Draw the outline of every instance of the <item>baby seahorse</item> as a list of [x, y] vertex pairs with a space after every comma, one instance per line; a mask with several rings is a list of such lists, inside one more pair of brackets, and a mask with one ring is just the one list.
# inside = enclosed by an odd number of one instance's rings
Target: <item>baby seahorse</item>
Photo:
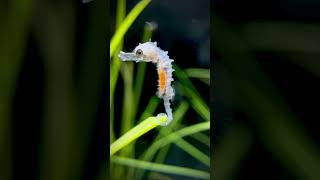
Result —
[[151, 62], [157, 65], [158, 81], [158, 88], [157, 97], [164, 99], [164, 105], [168, 120], [164, 125], [165, 126], [171, 122], [172, 118], [172, 110], [170, 107], [170, 100], [172, 100], [174, 96], [174, 90], [170, 83], [173, 81], [172, 75], [173, 69], [171, 64], [174, 60], [169, 58], [167, 51], [163, 51], [158, 47], [156, 42], [147, 42], [142, 44], [141, 43], [136, 47], [132, 53], [127, 53], [120, 51], [119, 57], [122, 61]]

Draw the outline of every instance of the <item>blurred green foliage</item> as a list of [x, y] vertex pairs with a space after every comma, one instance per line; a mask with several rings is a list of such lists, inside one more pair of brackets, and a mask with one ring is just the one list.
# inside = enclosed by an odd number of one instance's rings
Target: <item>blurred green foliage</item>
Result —
[[[8, 180], [18, 178], [24, 174], [17, 162], [23, 163], [23, 167], [29, 170], [28, 164], [32, 162], [24, 162], [24, 158], [17, 161], [20, 149], [12, 144], [25, 144], [26, 152], [23, 157], [33, 157], [32, 165], [36, 164], [35, 172], [27, 174], [25, 178], [50, 179], [78, 179], [83, 178], [91, 140], [93, 127], [97, 122], [97, 110], [101, 101], [104, 64], [103, 59], [106, 59], [105, 41], [107, 26], [105, 22], [105, 16], [100, 13], [105, 11], [105, 2], [95, 2], [89, 7], [88, 25], [84, 32], [84, 42], [81, 47], [81, 51], [75, 51], [76, 23], [75, 3], [69, 2], [58, 2], [54, 3], [46, 1], [37, 2], [28, 0], [1, 2], [0, 56], [0, 180]], [[20, 115], [14, 115], [30, 123], [30, 127], [40, 127], [40, 144], [31, 144], [37, 140], [32, 139], [30, 143], [33, 147], [29, 147], [28, 142], [13, 142], [13, 136], [21, 138], [18, 130], [21, 124], [13, 124], [13, 101], [17, 92], [20, 75], [22, 65], [31, 60], [27, 58], [27, 43], [35, 42], [36, 49], [40, 54], [40, 61], [43, 65], [44, 78], [44, 90], [43, 104], [39, 105], [44, 109], [38, 109], [38, 115], [42, 115], [40, 125], [28, 114], [24, 117]], [[77, 77], [73, 74], [76, 54], [80, 57]], [[39, 153], [34, 157], [28, 153], [31, 148]], [[28, 133], [25, 137], [31, 137]], [[36, 177], [28, 177], [30, 174]], [[33, 102], [29, 102], [31, 107]], [[28, 84], [30, 82], [22, 82]]]
[[[237, 173], [241, 167], [243, 160], [249, 155], [253, 144], [254, 139], [253, 131], [257, 134], [259, 140], [263, 145], [276, 159], [282, 167], [289, 170], [292, 175], [298, 179], [319, 179], [320, 155], [319, 149], [301, 123], [290, 109], [289, 105], [281, 95], [278, 88], [270, 79], [258, 62], [254, 53], [254, 49], [264, 50], [269, 49], [277, 52], [288, 51], [314, 51], [313, 47], [306, 47], [300, 42], [308, 40], [301, 34], [315, 33], [316, 26], [310, 32], [310, 26], [306, 25], [270, 23], [249, 23], [242, 29], [229, 25], [221, 16], [213, 15], [215, 20], [213, 33], [215, 38], [214, 44], [215, 50], [219, 55], [219, 60], [227, 70], [233, 82], [236, 102], [235, 107], [246, 115], [256, 130], [250, 129], [248, 124], [238, 122], [233, 124], [224, 137], [219, 145], [216, 149], [213, 162], [214, 169], [213, 174], [214, 179], [231, 179], [236, 178]], [[305, 65], [305, 60], [298, 61], [294, 58], [289, 56], [291, 60], [303, 67], [310, 67]], [[318, 68], [314, 65], [311, 69], [305, 68], [312, 71]], [[246, 40], [244, 40], [243, 34], [245, 34]]]

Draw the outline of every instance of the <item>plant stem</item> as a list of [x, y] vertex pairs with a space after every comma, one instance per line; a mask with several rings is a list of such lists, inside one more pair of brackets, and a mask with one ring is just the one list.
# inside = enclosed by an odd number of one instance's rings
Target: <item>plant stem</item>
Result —
[[124, 35], [135, 20], [138, 16], [143, 10], [150, 2], [152, 0], [142, 0], [133, 8], [120, 26], [118, 30], [115, 33], [111, 40], [110, 45], [110, 58], [113, 56], [115, 51]]
[[195, 125], [193, 125], [170, 134], [167, 136], [159, 140], [152, 144], [144, 154], [142, 157], [143, 161], [145, 159], [149, 159], [156, 153], [158, 149], [170, 143], [180, 139], [184, 137], [201, 131], [208, 130], [210, 129], [210, 120], [209, 122], [199, 123]]
[[179, 81], [183, 85], [182, 88], [186, 97], [190, 100], [190, 104], [192, 107], [204, 120], [209, 121], [210, 121], [210, 110], [209, 108], [194, 86], [191, 81], [188, 77], [184, 70], [180, 69], [176, 64], [173, 64], [174, 68], [176, 72], [175, 73], [176, 76]]
[[139, 168], [147, 170], [156, 171], [160, 172], [173, 174], [187, 176], [202, 179], [208, 179], [210, 178], [210, 174], [202, 171], [189, 168], [181, 167], [156, 163], [153, 163], [144, 161], [136, 160], [128, 158], [116, 156], [115, 156], [110, 160], [115, 163], [133, 167], [135, 168]]
[[111, 144], [110, 149], [110, 157], [118, 151], [133, 141], [146, 133], [152, 129], [167, 121], [167, 117], [168, 116], [164, 115], [160, 117], [150, 117], [145, 120], [130, 130], [114, 142]]

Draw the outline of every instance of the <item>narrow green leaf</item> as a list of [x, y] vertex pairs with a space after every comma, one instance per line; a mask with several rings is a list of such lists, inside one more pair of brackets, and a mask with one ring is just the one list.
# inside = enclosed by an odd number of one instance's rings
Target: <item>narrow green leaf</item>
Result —
[[185, 71], [188, 76], [189, 77], [194, 78], [196, 78], [203, 79], [201, 78], [210, 79], [210, 69], [193, 68], [187, 68], [189, 69], [185, 69]]
[[156, 171], [166, 173], [179, 175], [197, 178], [200, 179], [208, 179], [210, 178], [210, 174], [208, 172], [204, 172], [202, 171], [189, 168], [175, 166], [162, 164], [154, 163], [143, 161], [128, 158], [116, 156], [111, 157], [111, 162], [128, 166], [152, 171]]
[[148, 117], [148, 116], [152, 116], [152, 114], [153, 114], [160, 103], [159, 97], [158, 99], [156, 96], [152, 96], [150, 99], [150, 100], [147, 106], [141, 116], [138, 122], [139, 122]]
[[138, 16], [143, 10], [151, 1], [152, 0], [143, 0], [139, 2], [131, 11], [117, 30], [111, 40], [110, 45], [110, 58], [113, 56], [116, 49], [125, 34], [129, 28]]
[[210, 129], [210, 120], [209, 122], [205, 122], [196, 124], [182, 129], [170, 134], [167, 136], [153, 143], [150, 147], [143, 155], [141, 159], [143, 160], [145, 159], [149, 159], [162, 147], [170, 143], [180, 139], [184, 137], [192, 134]]
[[133, 128], [131, 129], [126, 133], [110, 145], [110, 155], [111, 156], [124, 147], [130, 143], [146, 133], [154, 128], [167, 121], [167, 116], [163, 116], [159, 118], [157, 117], [152, 117], [148, 118]]
[[[137, 108], [139, 107], [141, 92], [142, 92], [145, 74], [147, 63], [145, 62], [140, 62], [142, 63], [138, 63], [137, 74], [135, 80], [134, 93], [135, 91], [135, 105], [133, 111], [133, 119], [135, 119], [136, 115]], [[155, 27], [156, 26], [151, 23], [146, 23], [145, 28], [144, 26], [144, 31], [143, 35], [142, 42], [145, 42], [149, 40], [150, 39], [155, 28]]]
[[210, 121], [210, 109], [202, 98], [197, 90], [188, 77], [186, 73], [175, 64], [174, 63], [175, 75], [179, 81], [183, 86], [182, 85], [182, 89], [184, 92], [186, 97], [189, 99], [191, 103], [190, 103], [193, 108], [204, 120], [209, 121]]

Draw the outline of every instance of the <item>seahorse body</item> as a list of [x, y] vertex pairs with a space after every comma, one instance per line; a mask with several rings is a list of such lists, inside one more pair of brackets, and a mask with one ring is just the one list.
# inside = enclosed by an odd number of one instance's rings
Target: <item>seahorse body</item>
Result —
[[155, 63], [157, 65], [158, 79], [158, 88], [157, 97], [164, 99], [164, 105], [165, 109], [168, 119], [166, 125], [170, 123], [172, 119], [172, 110], [170, 107], [170, 102], [174, 96], [174, 90], [170, 83], [173, 81], [172, 75], [173, 69], [171, 64], [174, 60], [169, 58], [167, 51], [163, 51], [158, 47], [156, 42], [145, 42], [147, 43], [140, 44], [136, 47], [132, 53], [128, 53], [120, 52], [119, 57], [122, 61], [134, 61], [138, 62], [142, 61]]

